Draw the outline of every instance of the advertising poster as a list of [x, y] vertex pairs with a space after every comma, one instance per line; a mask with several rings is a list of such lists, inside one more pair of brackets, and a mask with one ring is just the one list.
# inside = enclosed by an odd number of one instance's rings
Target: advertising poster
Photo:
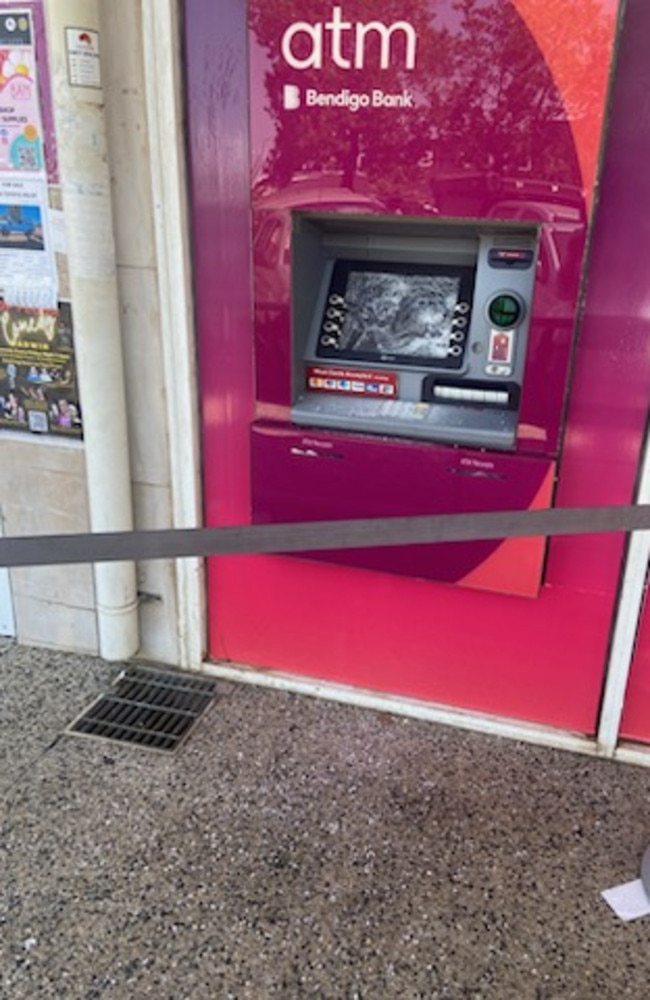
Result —
[[50, 232], [46, 182], [40, 177], [0, 176], [0, 299], [11, 305], [56, 309], [58, 284], [55, 256]]
[[32, 19], [29, 11], [17, 9], [4, 12], [0, 11], [0, 171], [42, 172], [44, 168], [43, 135], [41, 123], [39, 97], [36, 76], [36, 57]]
[[0, 304], [0, 428], [81, 438], [82, 428], [73, 345], [72, 313], [69, 303], [60, 303], [55, 310], [14, 307]]

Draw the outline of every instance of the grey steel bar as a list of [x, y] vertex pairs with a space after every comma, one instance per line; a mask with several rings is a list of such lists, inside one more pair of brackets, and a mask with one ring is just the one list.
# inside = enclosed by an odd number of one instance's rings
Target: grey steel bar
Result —
[[243, 525], [206, 528], [12, 537], [0, 538], [0, 567], [12, 567], [243, 554], [286, 553], [413, 544], [451, 542], [522, 537], [594, 534], [650, 530], [650, 504], [583, 508], [562, 508], [546, 510], [451, 514], [428, 516], [260, 525]]

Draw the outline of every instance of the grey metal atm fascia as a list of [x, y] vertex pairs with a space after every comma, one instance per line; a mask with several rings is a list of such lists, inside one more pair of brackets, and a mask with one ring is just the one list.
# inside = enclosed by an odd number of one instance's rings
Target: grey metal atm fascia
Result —
[[[462, 367], [451, 374], [452, 380], [493, 385], [500, 378], [485, 372], [491, 328], [487, 308], [494, 295], [510, 292], [524, 303], [524, 316], [517, 329], [515, 352], [507, 382], [522, 389], [535, 282], [539, 227], [527, 223], [464, 222], [400, 219], [371, 216], [331, 216], [297, 212], [294, 221], [293, 262], [293, 343], [292, 420], [299, 425], [329, 427], [347, 431], [409, 437], [502, 450], [515, 448], [519, 409], [496, 410], [475, 405], [430, 402], [424, 406], [422, 399], [423, 381], [436, 370], [426, 366], [399, 369], [400, 399], [393, 405], [374, 405], [375, 401], [305, 391], [305, 366], [328, 364], [316, 355], [320, 321], [326, 300], [335, 259], [442, 264], [464, 264], [477, 265], [470, 329]], [[533, 250], [534, 257], [529, 269], [512, 271], [491, 267], [488, 252], [497, 246]], [[345, 360], [346, 369], [367, 368], [367, 363]]]

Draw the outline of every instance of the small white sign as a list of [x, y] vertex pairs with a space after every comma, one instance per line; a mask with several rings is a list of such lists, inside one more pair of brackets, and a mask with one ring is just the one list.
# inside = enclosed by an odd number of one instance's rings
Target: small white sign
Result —
[[101, 77], [99, 43], [99, 32], [83, 28], [66, 28], [66, 47], [68, 63], [68, 78], [71, 86], [95, 88], [101, 88]]

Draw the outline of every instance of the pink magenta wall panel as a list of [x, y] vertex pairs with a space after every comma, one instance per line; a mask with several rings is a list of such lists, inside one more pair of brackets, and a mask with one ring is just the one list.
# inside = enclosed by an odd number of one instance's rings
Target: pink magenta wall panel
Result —
[[[605, 171], [604, 182], [613, 189], [611, 202], [603, 200], [603, 210], [610, 213], [611, 241], [595, 246], [600, 259], [601, 278], [597, 290], [601, 298], [599, 341], [601, 366], [610, 368], [612, 394], [601, 399], [602, 411], [610, 420], [604, 421], [602, 445], [591, 442], [592, 451], [600, 447], [605, 454], [617, 454], [620, 465], [619, 480], [624, 482], [623, 467], [639, 449], [640, 436], [632, 431], [645, 425], [649, 396], [647, 346], [650, 341], [650, 317], [648, 287], [650, 251], [650, 173], [645, 167], [650, 161], [650, 62], [647, 51], [647, 41], [650, 36], [650, 6], [638, 2], [627, 9], [628, 28], [623, 37], [617, 85], [618, 99], [622, 112], [612, 122], [612, 142], [616, 142], [618, 154]], [[650, 743], [650, 611], [646, 594], [621, 724], [621, 736]], [[616, 351], [616, 364], [608, 363], [607, 345]], [[624, 405], [612, 405], [612, 397], [625, 399]], [[636, 358], [639, 366], [632, 370]]]
[[[634, 421], [630, 420], [628, 433], [619, 435], [619, 460], [624, 463], [628, 453], [638, 448], [637, 437], [630, 432], [633, 425], [643, 426], [649, 397], [647, 345], [650, 341], [650, 301], [648, 276], [650, 256], [650, 171], [644, 168], [650, 161], [650, 62], [647, 55], [647, 41], [650, 36], [650, 6], [639, 2], [628, 10], [628, 17], [634, 17], [634, 30], [625, 33], [621, 55], [620, 89], [622, 102], [629, 112], [614, 125], [620, 152], [612, 171], [617, 180], [617, 238], [600, 251], [616, 263], [599, 287], [607, 300], [603, 311], [607, 316], [609, 328], [614, 328], [620, 356], [631, 360], [615, 376], [618, 392], [626, 395], [626, 407]], [[622, 737], [649, 743], [650, 739], [650, 609], [646, 594], [627, 691], [621, 727]], [[625, 280], [625, 303], [616, 308], [622, 297], [616, 286]], [[624, 379], [634, 357], [638, 358], [638, 370]], [[634, 238], [634, 247], [630, 249], [630, 232]]]
[[[599, 699], [603, 652], [607, 642], [611, 602], [604, 595], [547, 587], [539, 600], [469, 592], [449, 586], [279, 557], [248, 557], [216, 560], [211, 581], [218, 614], [215, 619], [213, 656], [442, 703], [459, 707], [544, 722], [558, 727], [591, 731]], [[601, 664], [598, 672], [586, 665]], [[291, 614], [280, 614], [288, 606]]]
[[[211, 560], [208, 589], [211, 656], [584, 731], [595, 728], [621, 560], [622, 538], [590, 537], [556, 540], [551, 544], [545, 584], [538, 598], [505, 597], [371, 571], [281, 557], [245, 557]], [[247, 38], [244, 5], [233, 0], [186, 0], [187, 94], [192, 212], [204, 444], [206, 524], [246, 522], [250, 519], [250, 427], [255, 407], [251, 272], [251, 171], [249, 167]], [[584, 315], [574, 365], [557, 496], [560, 505], [619, 503], [631, 499], [644, 427], [650, 377], [646, 325], [640, 299], [648, 253], [647, 223], [637, 209], [646, 184], [635, 162], [638, 141], [628, 123], [640, 107], [638, 77], [645, 72], [641, 38], [649, 36], [650, 14], [641, 0], [630, 0], [623, 38]], [[593, 196], [606, 73], [617, 5], [609, 0], [584, 0], [568, 19], [565, 4], [496, 0], [483, 4], [405, 3], [386, 5], [387, 17], [440, 23], [470, 54], [474, 49], [464, 16], [478, 18], [473, 30], [491, 30], [490, 17], [504, 18], [529, 55], [534, 52], [568, 108], [584, 112], [565, 116], [572, 138], [568, 144], [566, 128], [553, 132], [554, 150], [567, 150], [563, 177], [588, 212]], [[446, 145], [448, 169], [433, 191], [448, 215], [486, 215], [500, 180], [478, 149], [459, 181], [451, 126]], [[422, 211], [427, 160], [396, 151], [391, 184], [401, 169], [403, 211]], [[556, 317], [557, 343], [544, 360], [542, 333], [530, 358], [530, 383], [539, 387], [568, 353], [565, 296]], [[552, 449], [560, 424], [562, 400], [534, 390], [529, 425], [546, 430], [544, 450], [529, 439], [529, 452]], [[258, 90], [252, 110], [252, 172], [273, 150], [274, 130], [264, 133], [263, 91]], [[268, 8], [270, 17], [326, 21], [331, 5], [281, 3]], [[571, 72], [569, 35], [587, 23], [593, 61]], [[252, 49], [252, 85], [261, 88], [276, 66], [273, 51]], [[543, 160], [544, 131], [531, 130], [531, 149], [545, 185], [552, 182], [552, 157]], [[286, 406], [283, 386], [261, 380], [260, 394], [275, 405]], [[475, 104], [472, 86], [481, 87], [480, 60], [464, 100], [457, 104], [459, 120]], [[277, 170], [290, 171], [290, 147], [278, 147]], [[351, 19], [368, 9], [357, 2], [344, 7]], [[553, 300], [535, 306], [553, 316]], [[516, 175], [525, 183], [522, 149]], [[377, 160], [375, 186], [385, 182]], [[535, 204], [522, 217], [534, 219]]]
[[646, 743], [650, 743], [650, 610], [648, 606], [648, 595], [646, 590], [641, 620], [631, 672], [627, 690], [621, 726], [621, 737]]
[[248, 520], [250, 503], [248, 448], [249, 426], [253, 411], [252, 326], [250, 291], [250, 178], [248, 161], [246, 64], [247, 43], [243, 4], [235, 0], [216, 3], [192, 0], [187, 5], [185, 22], [188, 81], [188, 113], [193, 251], [196, 286], [196, 321], [200, 342], [200, 372], [201, 411], [204, 439], [204, 483], [207, 524], [243, 523]]

